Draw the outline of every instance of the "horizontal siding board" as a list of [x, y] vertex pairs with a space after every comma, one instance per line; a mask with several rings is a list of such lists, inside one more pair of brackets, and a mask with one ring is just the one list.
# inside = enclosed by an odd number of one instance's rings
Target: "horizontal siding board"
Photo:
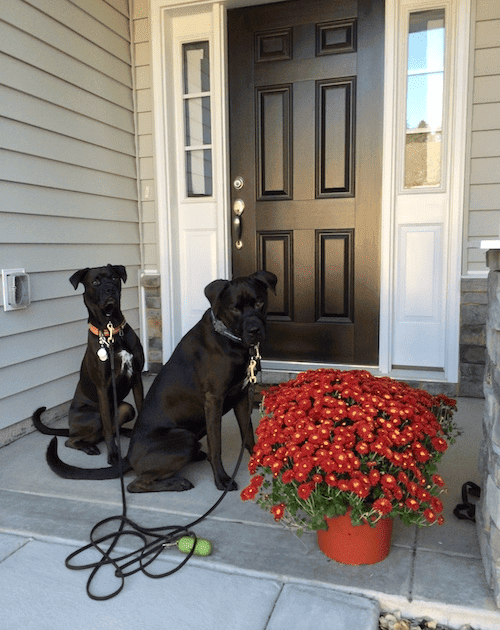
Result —
[[493, 129], [497, 130], [500, 129], [500, 101], [496, 103], [475, 104], [473, 107], [473, 111], [472, 130], [489, 130]]
[[[37, 387], [47, 382], [48, 374], [53, 379], [61, 378], [69, 374], [75, 373], [79, 370], [83, 354], [81, 348], [70, 348], [54, 354], [42, 356], [19, 365], [11, 365], [2, 369], [2, 384], [0, 390], [0, 399], [17, 394], [23, 391], [26, 381], [32, 387]], [[21, 371], [24, 378], [18, 378]]]
[[[498, 184], [476, 185], [470, 186], [470, 202], [469, 206], [470, 210], [499, 210], [500, 190], [500, 183]], [[497, 234], [498, 230], [498, 224], [495, 230], [492, 234]]]
[[89, 93], [76, 86], [67, 83], [56, 77], [41, 71], [20, 61], [14, 59], [0, 52], [0, 83], [25, 93], [76, 112], [127, 132], [134, 133], [133, 112], [115, 104], [110, 101]]
[[125, 16], [129, 17], [129, 4], [128, 0], [106, 0], [107, 4], [111, 5], [114, 8]]
[[109, 29], [128, 41], [130, 36], [129, 29], [129, 22], [128, 17], [103, 0], [72, 0], [72, 3], [91, 15], [93, 19], [96, 19]]
[[94, 69], [76, 59], [69, 57], [64, 53], [7, 24], [0, 22], [0, 41], [2, 41], [2, 52], [31, 66], [37, 68], [66, 82], [85, 90], [90, 93], [113, 102], [122, 107], [130, 110], [133, 106], [130, 85], [124, 85]]
[[140, 265], [140, 253], [138, 245], [108, 245], [104, 246], [92, 244], [80, 245], [53, 245], [49, 248], [41, 244], [32, 245], [0, 244], [0, 258], [4, 269], [25, 267], [26, 272], [39, 272], [52, 271], [67, 267], [79, 269], [89, 266], [102, 266], [108, 263], [115, 264], [122, 264], [128, 267]]
[[0, 117], [0, 142], [3, 148], [32, 156], [45, 158], [73, 165], [136, 179], [136, 162], [134, 156], [126, 155], [79, 140], [62, 136], [54, 132], [32, 127], [23, 123]]
[[474, 81], [474, 98], [473, 96], [474, 103], [488, 103], [499, 102], [500, 98], [500, 75], [496, 76], [476, 77]]
[[20, 215], [9, 213], [2, 213], [2, 228], [0, 236], [0, 242], [15, 244], [43, 243], [44, 245], [63, 244], [85, 244], [89, 243], [101, 245], [116, 244], [136, 244], [139, 240], [139, 227], [137, 223], [122, 223], [118, 224], [111, 221], [107, 222], [84, 219], [77, 219], [61, 217], [49, 219], [38, 215]]
[[0, 149], [0, 168], [4, 179], [15, 182], [75, 191], [93, 194], [132, 200], [137, 200], [137, 187], [135, 179], [120, 176], [101, 172], [96, 170], [80, 167]]
[[116, 199], [108, 197], [25, 184], [19, 184], [12, 182], [0, 181], [0, 207], [3, 211], [21, 214], [42, 215], [53, 217], [68, 217], [107, 220], [130, 222], [138, 222], [138, 208], [135, 200]]
[[497, 18], [500, 19], [500, 4], [494, 0], [477, 0], [476, 5], [476, 20], [489, 20]]
[[78, 379], [78, 373], [68, 374], [58, 380], [54, 380], [38, 387], [30, 388], [14, 396], [0, 400], [0, 429], [1, 429], [31, 417], [34, 411], [41, 406], [45, 406], [49, 409], [65, 402], [70, 401], [73, 397]]
[[489, 157], [487, 158], [477, 158], [471, 160], [471, 184], [494, 184], [500, 181], [500, 157]]
[[[500, 47], [498, 48], [482, 49], [476, 51], [475, 60], [475, 76], [479, 76], [495, 74], [500, 74]], [[500, 24], [499, 26], [499, 32], [500, 30]]]
[[0, 15], [1, 19], [58, 50], [108, 76], [112, 77], [124, 85], [131, 86], [130, 63], [119, 59], [114, 55], [104, 50], [89, 40], [27, 4], [18, 0], [3, 0], [0, 4]]
[[[472, 139], [471, 156], [472, 158], [483, 157], [496, 157], [500, 156], [500, 129], [496, 130], [478, 131], [472, 133]], [[500, 174], [499, 172], [496, 181], [500, 181]]]
[[135, 142], [133, 133], [120, 130], [107, 124], [92, 119], [87, 116], [69, 110], [5, 86], [0, 86], [0, 114], [7, 118], [56, 133], [68, 138], [72, 138], [100, 146], [126, 155], [135, 156]]
[[491, 237], [499, 234], [500, 215], [500, 211], [497, 204], [497, 208], [489, 211], [471, 212], [469, 216], [469, 237]]
[[130, 57], [129, 42], [126, 33], [118, 34], [91, 16], [87, 11], [83, 11], [72, 3], [65, 0], [23, 0], [43, 13], [94, 43], [106, 51], [111, 53], [123, 61], [129, 61]]
[[476, 36], [475, 45], [476, 49], [485, 48], [489, 48], [499, 46], [500, 42], [499, 32], [500, 26], [500, 20], [488, 20], [486, 21], [480, 21], [476, 23]]
[[[30, 330], [25, 333], [23, 339], [25, 343], [20, 344], [16, 335], [0, 338], [0, 369], [6, 367], [23, 363], [51, 354], [61, 352], [69, 348], [80, 348], [80, 361], [83, 356], [88, 334], [87, 319], [72, 322], [37, 330]], [[126, 312], [127, 321], [135, 328], [138, 318], [137, 311]]]

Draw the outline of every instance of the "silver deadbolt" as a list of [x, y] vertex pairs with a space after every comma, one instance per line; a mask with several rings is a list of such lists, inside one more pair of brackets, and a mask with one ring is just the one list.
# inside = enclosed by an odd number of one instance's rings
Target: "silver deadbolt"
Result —
[[233, 185], [233, 186], [236, 190], [240, 190], [242, 189], [244, 185], [244, 181], [242, 177], [240, 176], [239, 176], [234, 180]]

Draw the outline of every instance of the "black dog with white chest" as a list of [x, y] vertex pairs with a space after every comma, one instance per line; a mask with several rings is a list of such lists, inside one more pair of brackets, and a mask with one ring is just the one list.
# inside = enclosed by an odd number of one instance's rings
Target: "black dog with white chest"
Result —
[[119, 426], [132, 420], [135, 416], [134, 407], [123, 400], [132, 389], [136, 407], [139, 412], [143, 402], [142, 372], [144, 364], [144, 354], [139, 338], [126, 322], [121, 310], [121, 283], [126, 281], [127, 275], [124, 265], [109, 265], [102, 267], [81, 269], [71, 276], [70, 281], [76, 291], [80, 282], [84, 287], [83, 299], [88, 311], [89, 332], [86, 351], [81, 365], [79, 381], [68, 413], [69, 429], [52, 429], [42, 424], [40, 417], [45, 408], [38, 409], [33, 416], [34, 426], [44, 434], [68, 435], [66, 446], [83, 451], [90, 455], [96, 455], [100, 452], [97, 444], [104, 439], [107, 447], [109, 464], [115, 465], [119, 459], [114, 432], [115, 413], [112, 372], [116, 388]]
[[[216, 280], [206, 287], [205, 294], [211, 305], [202, 318], [183, 338], [157, 376], [147, 395], [134, 427], [127, 455], [123, 462], [125, 470], [133, 469], [137, 476], [128, 486], [129, 492], [182, 491], [193, 487], [189, 481], [177, 475], [179, 471], [189, 463], [206, 457], [200, 450], [200, 439], [207, 435], [208, 455], [217, 488], [226, 489], [230, 480], [221, 463], [221, 417], [233, 408], [247, 450], [252, 453], [254, 445], [248, 391], [248, 369], [253, 348], [264, 339], [268, 289], [275, 291], [277, 280], [275, 275], [266, 271], [259, 271], [249, 276], [231, 280]], [[106, 479], [119, 477], [119, 466], [90, 470], [69, 466], [60, 460], [57, 454], [57, 441], [54, 437], [47, 452], [48, 465], [60, 476], [75, 479]], [[228, 490], [237, 490], [237, 485], [233, 482]]]

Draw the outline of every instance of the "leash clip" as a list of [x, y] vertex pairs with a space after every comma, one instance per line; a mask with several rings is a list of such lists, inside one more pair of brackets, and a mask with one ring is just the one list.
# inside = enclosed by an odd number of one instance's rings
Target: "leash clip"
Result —
[[259, 342], [253, 348], [255, 355], [251, 356], [249, 365], [248, 370], [248, 379], [249, 383], [254, 384], [257, 382], [256, 372], [258, 369], [258, 362], [261, 357], [259, 350]]

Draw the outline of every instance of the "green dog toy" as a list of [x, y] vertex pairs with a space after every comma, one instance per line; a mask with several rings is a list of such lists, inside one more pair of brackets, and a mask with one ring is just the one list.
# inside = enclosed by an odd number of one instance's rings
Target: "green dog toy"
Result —
[[[212, 543], [208, 540], [199, 537], [196, 541], [196, 545], [194, 551], [194, 555], [201, 556], [207, 556], [211, 555], [212, 551]], [[177, 541], [177, 545], [180, 551], [187, 554], [192, 550], [194, 542], [194, 538], [187, 536], [183, 536]]]

